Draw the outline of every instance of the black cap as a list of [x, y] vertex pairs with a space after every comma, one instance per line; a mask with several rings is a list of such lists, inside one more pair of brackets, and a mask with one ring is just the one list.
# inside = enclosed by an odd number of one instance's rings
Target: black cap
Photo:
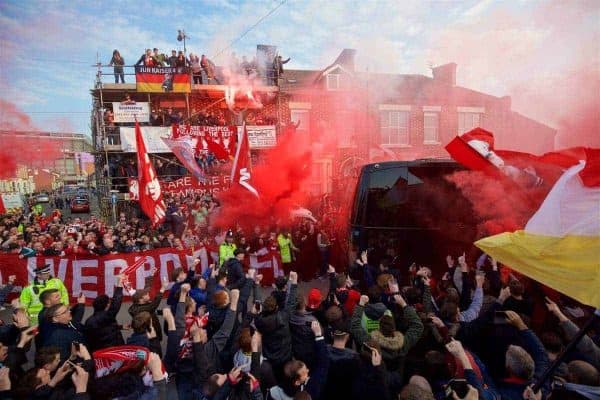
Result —
[[233, 232], [231, 229], [229, 229], [226, 234], [226, 238], [232, 238], [234, 237]]
[[244, 249], [240, 248], [236, 248], [234, 251], [234, 256], [236, 256], [240, 254], [244, 254], [246, 253]]

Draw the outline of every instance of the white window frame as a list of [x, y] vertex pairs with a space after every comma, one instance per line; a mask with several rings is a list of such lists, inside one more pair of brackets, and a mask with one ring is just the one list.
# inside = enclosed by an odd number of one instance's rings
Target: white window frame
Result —
[[294, 124], [298, 122], [298, 120], [293, 118], [294, 114], [304, 114], [306, 117], [307, 124], [303, 123], [301, 123], [299, 127], [298, 126], [297, 131], [301, 132], [305, 132], [308, 134], [310, 130], [310, 108], [290, 108], [290, 118], [292, 122]]
[[[340, 74], [335, 73], [331, 73], [326, 75], [326, 80], [327, 90], [332, 91], [340, 90]], [[333, 87], [332, 82], [333, 78], [335, 78], [335, 83], [336, 83], [335, 87]]]
[[[380, 107], [380, 131], [381, 145], [384, 147], [410, 147], [410, 111], [403, 109], [389, 109], [392, 107]], [[397, 141], [392, 142], [392, 135], [398, 137]], [[401, 121], [406, 121], [404, 127], [401, 123]], [[406, 137], [404, 141], [401, 140], [403, 136]], [[384, 118], [383, 115], [387, 115], [387, 118]], [[394, 115], [396, 123], [394, 123]], [[387, 141], [383, 139], [387, 137]], [[390, 132], [393, 130], [397, 132]]]
[[[457, 127], [458, 135], [461, 135], [467, 132], [476, 127], [482, 127], [482, 121], [484, 117], [485, 113], [485, 107], [457, 107]], [[468, 116], [470, 119], [469, 124], [464, 123], [467, 121], [464, 118]], [[474, 118], [476, 114], [478, 121], [475, 125]], [[463, 117], [463, 122], [461, 125], [461, 117]]]
[[[441, 144], [440, 139], [440, 112], [436, 111], [424, 111], [423, 116], [423, 129], [424, 134], [423, 141], [424, 144], [432, 144], [436, 145]], [[427, 117], [436, 117], [436, 125], [433, 127], [429, 126], [428, 128], [426, 121], [427, 121]], [[428, 138], [427, 133], [428, 129], [435, 129], [435, 138]]]

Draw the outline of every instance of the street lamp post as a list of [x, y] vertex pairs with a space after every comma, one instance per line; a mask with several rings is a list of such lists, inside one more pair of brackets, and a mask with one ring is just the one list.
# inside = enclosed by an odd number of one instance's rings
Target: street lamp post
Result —
[[188, 38], [185, 32], [185, 30], [178, 30], [178, 33], [177, 40], [181, 42], [182, 41], [183, 41], [184, 47], [184, 54], [186, 54], [186, 39]]

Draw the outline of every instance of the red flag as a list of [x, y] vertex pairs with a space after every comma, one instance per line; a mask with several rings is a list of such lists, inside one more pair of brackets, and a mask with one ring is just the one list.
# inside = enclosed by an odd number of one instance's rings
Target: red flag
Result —
[[161, 188], [155, 171], [150, 161], [141, 132], [139, 124], [136, 120], [135, 130], [136, 136], [138, 173], [139, 193], [139, 201], [141, 209], [150, 219], [154, 227], [159, 224], [165, 219], [166, 207], [162, 197]]
[[6, 212], [6, 211], [3, 200], [1, 194], [0, 195], [0, 214], [5, 214]]
[[212, 152], [218, 160], [228, 160], [230, 159], [230, 155], [228, 151], [224, 148], [224, 146], [214, 141], [210, 136], [211, 135], [206, 135], [205, 139], [207, 143], [208, 151]]
[[250, 184], [251, 175], [250, 154], [249, 145], [246, 128], [244, 124], [239, 143], [233, 163], [231, 175], [231, 179], [233, 183], [238, 183], [256, 196], [259, 197], [257, 190]]
[[600, 187], [600, 149], [596, 148], [585, 148], [586, 164], [584, 169], [578, 173], [583, 182], [585, 186], [589, 187], [593, 187], [597, 188]]
[[490, 158], [494, 155], [493, 148], [493, 134], [480, 128], [476, 128], [460, 136], [458, 136], [448, 143], [445, 148], [454, 160], [468, 168], [474, 170], [495, 171], [496, 169]]

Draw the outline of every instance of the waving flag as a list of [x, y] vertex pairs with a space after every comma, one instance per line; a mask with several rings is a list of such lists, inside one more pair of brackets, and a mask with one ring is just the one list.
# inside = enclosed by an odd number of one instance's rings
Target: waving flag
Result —
[[154, 168], [150, 161], [142, 135], [139, 124], [136, 120], [135, 128], [137, 152], [138, 179], [139, 195], [139, 201], [141, 209], [150, 219], [154, 227], [159, 224], [165, 219], [166, 211], [166, 207], [162, 197], [161, 188]]
[[250, 155], [249, 144], [247, 135], [246, 126], [244, 125], [239, 143], [233, 163], [231, 175], [231, 179], [234, 184], [236, 183], [241, 185], [257, 197], [260, 197], [257, 191], [250, 183], [251, 176]]
[[508, 177], [522, 186], [527, 187], [540, 186], [544, 181], [537, 173], [536, 169], [532, 165], [528, 165], [523, 166], [522, 163], [528, 161], [532, 164], [536, 161], [536, 157], [528, 154], [515, 152], [497, 151], [494, 148], [494, 138], [492, 133], [481, 128], [476, 128], [455, 138], [446, 145], [446, 149], [453, 159], [469, 169], [483, 171], [491, 175], [499, 176], [503, 175]]
[[586, 160], [568, 169], [556, 182], [540, 207], [523, 229], [512, 233], [504, 233], [479, 240], [475, 245], [499, 261], [508, 265], [513, 269], [585, 304], [600, 308], [600, 229], [600, 149], [585, 149]]
[[207, 145], [208, 151], [212, 152], [218, 160], [230, 160], [230, 154], [228, 150], [221, 144], [215, 141], [208, 135], [205, 138]]
[[164, 142], [188, 171], [190, 171], [197, 180], [202, 183], [206, 183], [206, 178], [204, 172], [197, 163], [194, 156], [195, 150], [190, 141], [192, 139], [189, 137], [182, 137], [175, 139], [161, 138]]

